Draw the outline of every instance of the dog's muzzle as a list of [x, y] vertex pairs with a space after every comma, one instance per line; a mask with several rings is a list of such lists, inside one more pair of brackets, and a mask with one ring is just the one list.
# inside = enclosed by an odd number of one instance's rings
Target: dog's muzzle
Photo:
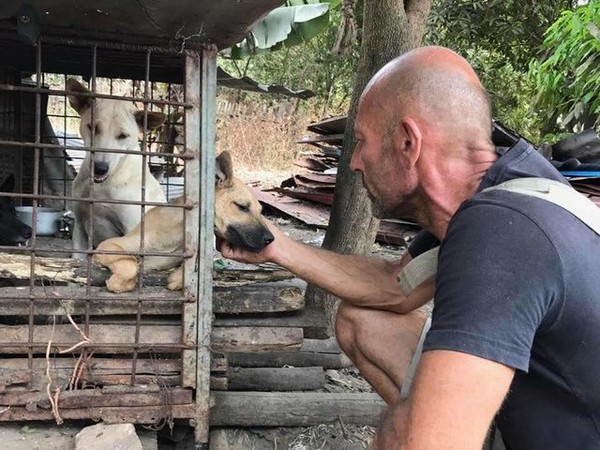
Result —
[[108, 177], [109, 168], [109, 164], [105, 162], [100, 161], [96, 161], [94, 164], [93, 178], [95, 183], [101, 183], [105, 181]]
[[240, 227], [228, 226], [226, 236], [223, 237], [230, 242], [235, 247], [242, 248], [251, 252], [259, 252], [272, 242], [274, 241], [274, 236], [265, 226], [255, 227]]

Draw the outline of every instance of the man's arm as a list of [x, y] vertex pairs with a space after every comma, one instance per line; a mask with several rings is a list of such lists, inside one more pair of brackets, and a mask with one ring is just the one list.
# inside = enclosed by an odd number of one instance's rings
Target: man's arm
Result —
[[219, 249], [224, 257], [244, 262], [256, 264], [268, 261], [274, 262], [284, 267], [303, 279], [356, 306], [369, 307], [404, 313], [422, 305], [432, 298], [434, 289], [433, 279], [429, 280], [408, 296], [404, 295], [398, 286], [397, 275], [410, 258], [407, 252], [400, 262], [393, 263], [379, 258], [339, 254], [300, 243], [287, 236], [272, 224], [267, 223], [275, 237], [274, 241], [258, 254], [231, 247], [227, 241], [220, 242]]
[[486, 434], [493, 419], [508, 391], [514, 375], [514, 369], [486, 359], [464, 353], [444, 350], [432, 350], [424, 353], [415, 379], [415, 383], [409, 399], [391, 408], [387, 413], [380, 427], [373, 449], [378, 450], [454, 449], [467, 450], [481, 450]]

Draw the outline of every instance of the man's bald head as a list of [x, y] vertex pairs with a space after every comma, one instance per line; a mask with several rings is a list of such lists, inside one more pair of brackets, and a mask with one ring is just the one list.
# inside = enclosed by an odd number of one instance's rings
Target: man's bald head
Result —
[[387, 128], [403, 116], [412, 116], [434, 126], [450, 139], [468, 142], [471, 138], [482, 139], [491, 135], [491, 116], [489, 98], [478, 77], [467, 61], [451, 50], [441, 47], [423, 47], [408, 52], [385, 65], [371, 80], [365, 89], [361, 101], [371, 103], [384, 112], [383, 121]]

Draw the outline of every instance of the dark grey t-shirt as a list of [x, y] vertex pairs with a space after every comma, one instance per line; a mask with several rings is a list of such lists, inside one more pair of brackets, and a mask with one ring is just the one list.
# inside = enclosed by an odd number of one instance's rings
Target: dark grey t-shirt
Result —
[[[424, 350], [445, 349], [473, 354], [517, 369], [509, 394], [496, 419], [499, 429], [511, 450], [553, 450], [600, 449], [600, 273], [600, 237], [575, 217], [560, 207], [533, 197], [502, 191], [493, 191], [477, 194], [462, 204], [450, 222], [446, 237], [442, 243], [436, 282], [436, 294], [432, 325], [424, 345]], [[489, 168], [479, 190], [518, 177], [543, 177], [563, 181], [562, 176], [526, 142], [520, 141]], [[476, 396], [477, 384], [472, 389]]]

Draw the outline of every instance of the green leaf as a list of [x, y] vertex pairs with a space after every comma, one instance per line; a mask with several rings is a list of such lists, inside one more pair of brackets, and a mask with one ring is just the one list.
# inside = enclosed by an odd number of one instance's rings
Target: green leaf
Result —
[[330, 3], [324, 2], [310, 2], [306, 0], [290, 0], [287, 6], [276, 8], [254, 26], [249, 37], [234, 47], [231, 52], [231, 57], [235, 59], [257, 53], [261, 50], [275, 49], [275, 45], [281, 48], [280, 43], [286, 46], [296, 45], [311, 39], [325, 30], [329, 24], [329, 13]]

